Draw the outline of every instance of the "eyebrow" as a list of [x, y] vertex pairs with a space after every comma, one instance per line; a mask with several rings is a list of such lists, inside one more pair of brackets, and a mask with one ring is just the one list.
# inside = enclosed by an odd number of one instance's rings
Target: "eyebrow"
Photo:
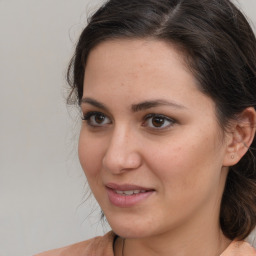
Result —
[[[182, 105], [178, 104], [174, 102], [168, 101], [161, 99], [157, 99], [159, 100], [150, 100], [142, 102], [137, 104], [133, 104], [131, 107], [132, 112], [137, 112], [145, 110], [156, 107], [163, 106], [169, 106], [173, 108], [180, 109], [186, 109], [186, 107]], [[81, 99], [80, 104], [81, 105], [82, 103], [86, 103], [101, 109], [107, 111], [108, 111], [108, 108], [103, 104], [94, 99], [87, 97]]]
[[106, 111], [108, 111], [108, 108], [103, 104], [99, 102], [98, 101], [91, 98], [85, 97], [86, 98], [82, 98], [79, 103], [80, 106], [82, 103], [87, 103], [91, 105]]
[[152, 108], [162, 106], [169, 106], [178, 109], [186, 109], [186, 107], [182, 105], [178, 104], [174, 102], [164, 100], [160, 99], [158, 100], [151, 100], [136, 104], [132, 105], [132, 111], [135, 112], [136, 112], [149, 109]]

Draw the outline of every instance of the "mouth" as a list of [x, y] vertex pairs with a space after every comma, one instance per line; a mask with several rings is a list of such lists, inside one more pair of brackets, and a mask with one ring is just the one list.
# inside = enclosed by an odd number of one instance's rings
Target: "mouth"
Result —
[[125, 191], [119, 190], [114, 190], [116, 193], [121, 195], [128, 196], [135, 194], [144, 193], [148, 191], [144, 190], [129, 190]]
[[122, 185], [119, 185], [111, 183], [106, 185], [107, 192], [110, 203], [114, 205], [115, 206], [123, 208], [135, 206], [135, 205], [140, 204], [146, 201], [155, 191], [155, 190], [150, 188], [142, 187], [135, 185], [126, 184]]

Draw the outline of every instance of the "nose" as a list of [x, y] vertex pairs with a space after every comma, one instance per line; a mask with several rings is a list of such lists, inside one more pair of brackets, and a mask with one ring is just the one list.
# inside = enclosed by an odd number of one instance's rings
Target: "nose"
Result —
[[114, 174], [119, 174], [126, 171], [138, 169], [142, 163], [142, 158], [139, 151], [138, 142], [132, 131], [124, 128], [114, 130], [111, 137], [103, 159], [103, 168], [108, 171]]

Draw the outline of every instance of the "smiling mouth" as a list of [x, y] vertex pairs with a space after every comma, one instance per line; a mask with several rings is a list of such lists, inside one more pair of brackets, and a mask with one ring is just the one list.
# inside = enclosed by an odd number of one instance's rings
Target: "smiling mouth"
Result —
[[115, 206], [123, 208], [132, 207], [139, 204], [146, 202], [146, 201], [155, 191], [156, 190], [152, 189], [141, 187], [134, 185], [123, 185], [111, 184], [107, 184], [106, 188], [109, 200], [110, 203]]
[[108, 183], [107, 185], [106, 183], [106, 188], [112, 190], [118, 194], [123, 195], [130, 195], [143, 193], [150, 192], [154, 191], [154, 189], [131, 184], [122, 184]]
[[119, 190], [114, 190], [117, 194], [121, 195], [128, 196], [135, 194], [144, 193], [148, 191], [144, 190], [129, 190], [125, 191]]

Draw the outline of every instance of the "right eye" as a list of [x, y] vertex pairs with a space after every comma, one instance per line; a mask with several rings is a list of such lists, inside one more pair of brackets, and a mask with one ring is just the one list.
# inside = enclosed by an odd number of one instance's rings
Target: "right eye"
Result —
[[104, 126], [110, 124], [111, 124], [111, 120], [104, 114], [100, 112], [89, 112], [84, 115], [83, 120], [84, 120], [88, 123], [87, 124], [93, 127], [99, 127]]

